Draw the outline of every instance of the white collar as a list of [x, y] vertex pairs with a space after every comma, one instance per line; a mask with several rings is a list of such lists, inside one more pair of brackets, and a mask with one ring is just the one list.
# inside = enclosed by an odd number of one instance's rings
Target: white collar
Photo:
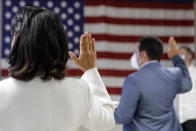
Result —
[[155, 60], [151, 60], [153, 61], [149, 61], [145, 63], [142, 65], [141, 65], [140, 69], [144, 67], [146, 65], [150, 64], [151, 63], [155, 63], [159, 61]]

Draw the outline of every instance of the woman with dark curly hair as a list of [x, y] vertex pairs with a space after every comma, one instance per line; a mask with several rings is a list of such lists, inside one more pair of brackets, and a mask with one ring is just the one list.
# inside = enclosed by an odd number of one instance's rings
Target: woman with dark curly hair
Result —
[[[12, 32], [13, 36], [11, 52], [8, 58], [10, 77], [7, 79], [0, 82], [0, 131], [77, 131], [83, 125], [91, 130], [98, 130], [102, 131], [114, 127], [114, 121], [113, 114], [114, 108], [108, 94], [96, 67], [96, 58], [95, 41], [88, 32], [81, 36], [80, 45], [80, 55], [78, 59], [73, 52], [68, 52], [67, 42], [62, 22], [60, 20], [56, 14], [46, 9], [35, 7], [26, 6], [16, 14], [16, 16], [12, 23]], [[68, 78], [66, 75], [66, 66], [69, 55], [84, 73], [81, 79]]]

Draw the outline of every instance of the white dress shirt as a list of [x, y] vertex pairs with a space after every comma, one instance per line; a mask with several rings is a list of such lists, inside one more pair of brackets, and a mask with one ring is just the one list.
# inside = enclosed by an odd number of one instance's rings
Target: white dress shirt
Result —
[[196, 67], [192, 65], [188, 68], [192, 81], [192, 89], [191, 91], [184, 94], [182, 94], [178, 95], [178, 103], [179, 101], [178, 109], [179, 107], [178, 112], [179, 118], [181, 123], [182, 123], [188, 120], [195, 119], [196, 119]]
[[113, 115], [114, 107], [104, 85], [96, 67], [85, 72], [81, 79], [68, 78], [66, 77], [62, 80], [58, 80], [44, 81], [39, 78], [35, 78], [32, 80], [27, 82], [9, 78], [0, 82], [0, 131], [78, 131], [82, 125], [91, 130], [92, 131], [101, 131], [113, 128], [114, 124], [115, 124]]

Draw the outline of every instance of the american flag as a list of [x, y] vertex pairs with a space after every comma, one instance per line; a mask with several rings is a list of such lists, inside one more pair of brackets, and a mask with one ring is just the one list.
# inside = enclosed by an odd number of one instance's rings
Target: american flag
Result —
[[[27, 5], [32, 5], [50, 9], [59, 15], [65, 26], [65, 29], [67, 33], [69, 49], [73, 51], [77, 54], [79, 53], [79, 39], [81, 34], [85, 31], [91, 33], [96, 40], [97, 58], [97, 66], [105, 84], [114, 101], [115, 100], [119, 100], [123, 83], [126, 76], [135, 71], [130, 64], [130, 58], [136, 47], [136, 43], [139, 38], [143, 36], [158, 36], [164, 43], [164, 54], [161, 63], [165, 66], [171, 66], [171, 63], [167, 57], [167, 51], [168, 45], [167, 43], [169, 36], [174, 36], [180, 45], [187, 46], [194, 50], [194, 37], [195, 33], [194, 20], [194, 7], [193, 0], [85, 0], [87, 1], [81, 0], [2, 0], [2, 17], [3, 23], [1, 28], [2, 30], [2, 57], [1, 61], [2, 77], [6, 77], [8, 75], [7, 68], [8, 66], [5, 60], [10, 51], [11, 36], [10, 33], [10, 26], [11, 20], [19, 9]], [[72, 77], [80, 77], [82, 73], [71, 60], [68, 63], [69, 68], [68, 75]]]

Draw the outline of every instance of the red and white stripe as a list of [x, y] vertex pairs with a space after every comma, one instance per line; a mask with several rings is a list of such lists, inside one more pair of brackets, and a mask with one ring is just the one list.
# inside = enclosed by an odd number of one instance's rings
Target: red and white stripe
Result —
[[[109, 92], [112, 96], [114, 100], [119, 100], [119, 96], [125, 78], [131, 73], [135, 71], [130, 64], [130, 58], [136, 47], [137, 40], [143, 36], [155, 36], [160, 38], [164, 43], [164, 53], [163, 58], [161, 62], [164, 66], [172, 66], [172, 64], [169, 60], [167, 56], [168, 44], [167, 44], [169, 36], [175, 36], [176, 39], [180, 46], [187, 46], [193, 49], [195, 48], [194, 41], [194, 14], [193, 5], [191, 4], [183, 5], [185, 4], [158, 3], [120, 2], [116, 2], [109, 0], [106, 1], [102, 0], [97, 0], [93, 1], [87, 0], [85, 10], [85, 30], [93, 34], [96, 39], [97, 57], [98, 57], [97, 64], [101, 75]], [[73, 72], [77, 71], [75, 66], [71, 65]]]
[[[164, 66], [172, 66], [172, 65], [167, 56], [168, 45], [167, 43], [169, 36], [174, 36], [179, 44], [182, 46], [187, 46], [194, 50], [194, 41], [195, 43], [194, 37], [195, 33], [194, 28], [194, 9], [193, 4], [165, 3], [160, 3], [156, 2], [152, 3], [138, 2], [115, 2], [111, 0], [86, 0], [85, 3], [84, 13], [85, 21], [84, 30], [92, 33], [96, 40], [97, 58], [97, 66], [109, 93], [112, 95], [113, 100], [119, 100], [119, 98], [124, 80], [127, 76], [136, 70], [131, 67], [130, 62], [130, 58], [136, 47], [137, 40], [143, 36], [156, 36], [160, 38], [164, 43], [164, 53], [163, 58], [161, 62]], [[79, 78], [82, 74], [82, 71], [77, 68], [72, 61], [69, 61], [68, 64], [69, 69], [66, 73], [70, 76]], [[2, 61], [2, 67], [7, 69], [7, 65], [5, 61]], [[3, 70], [3, 75], [6, 76], [7, 74], [7, 70]]]

